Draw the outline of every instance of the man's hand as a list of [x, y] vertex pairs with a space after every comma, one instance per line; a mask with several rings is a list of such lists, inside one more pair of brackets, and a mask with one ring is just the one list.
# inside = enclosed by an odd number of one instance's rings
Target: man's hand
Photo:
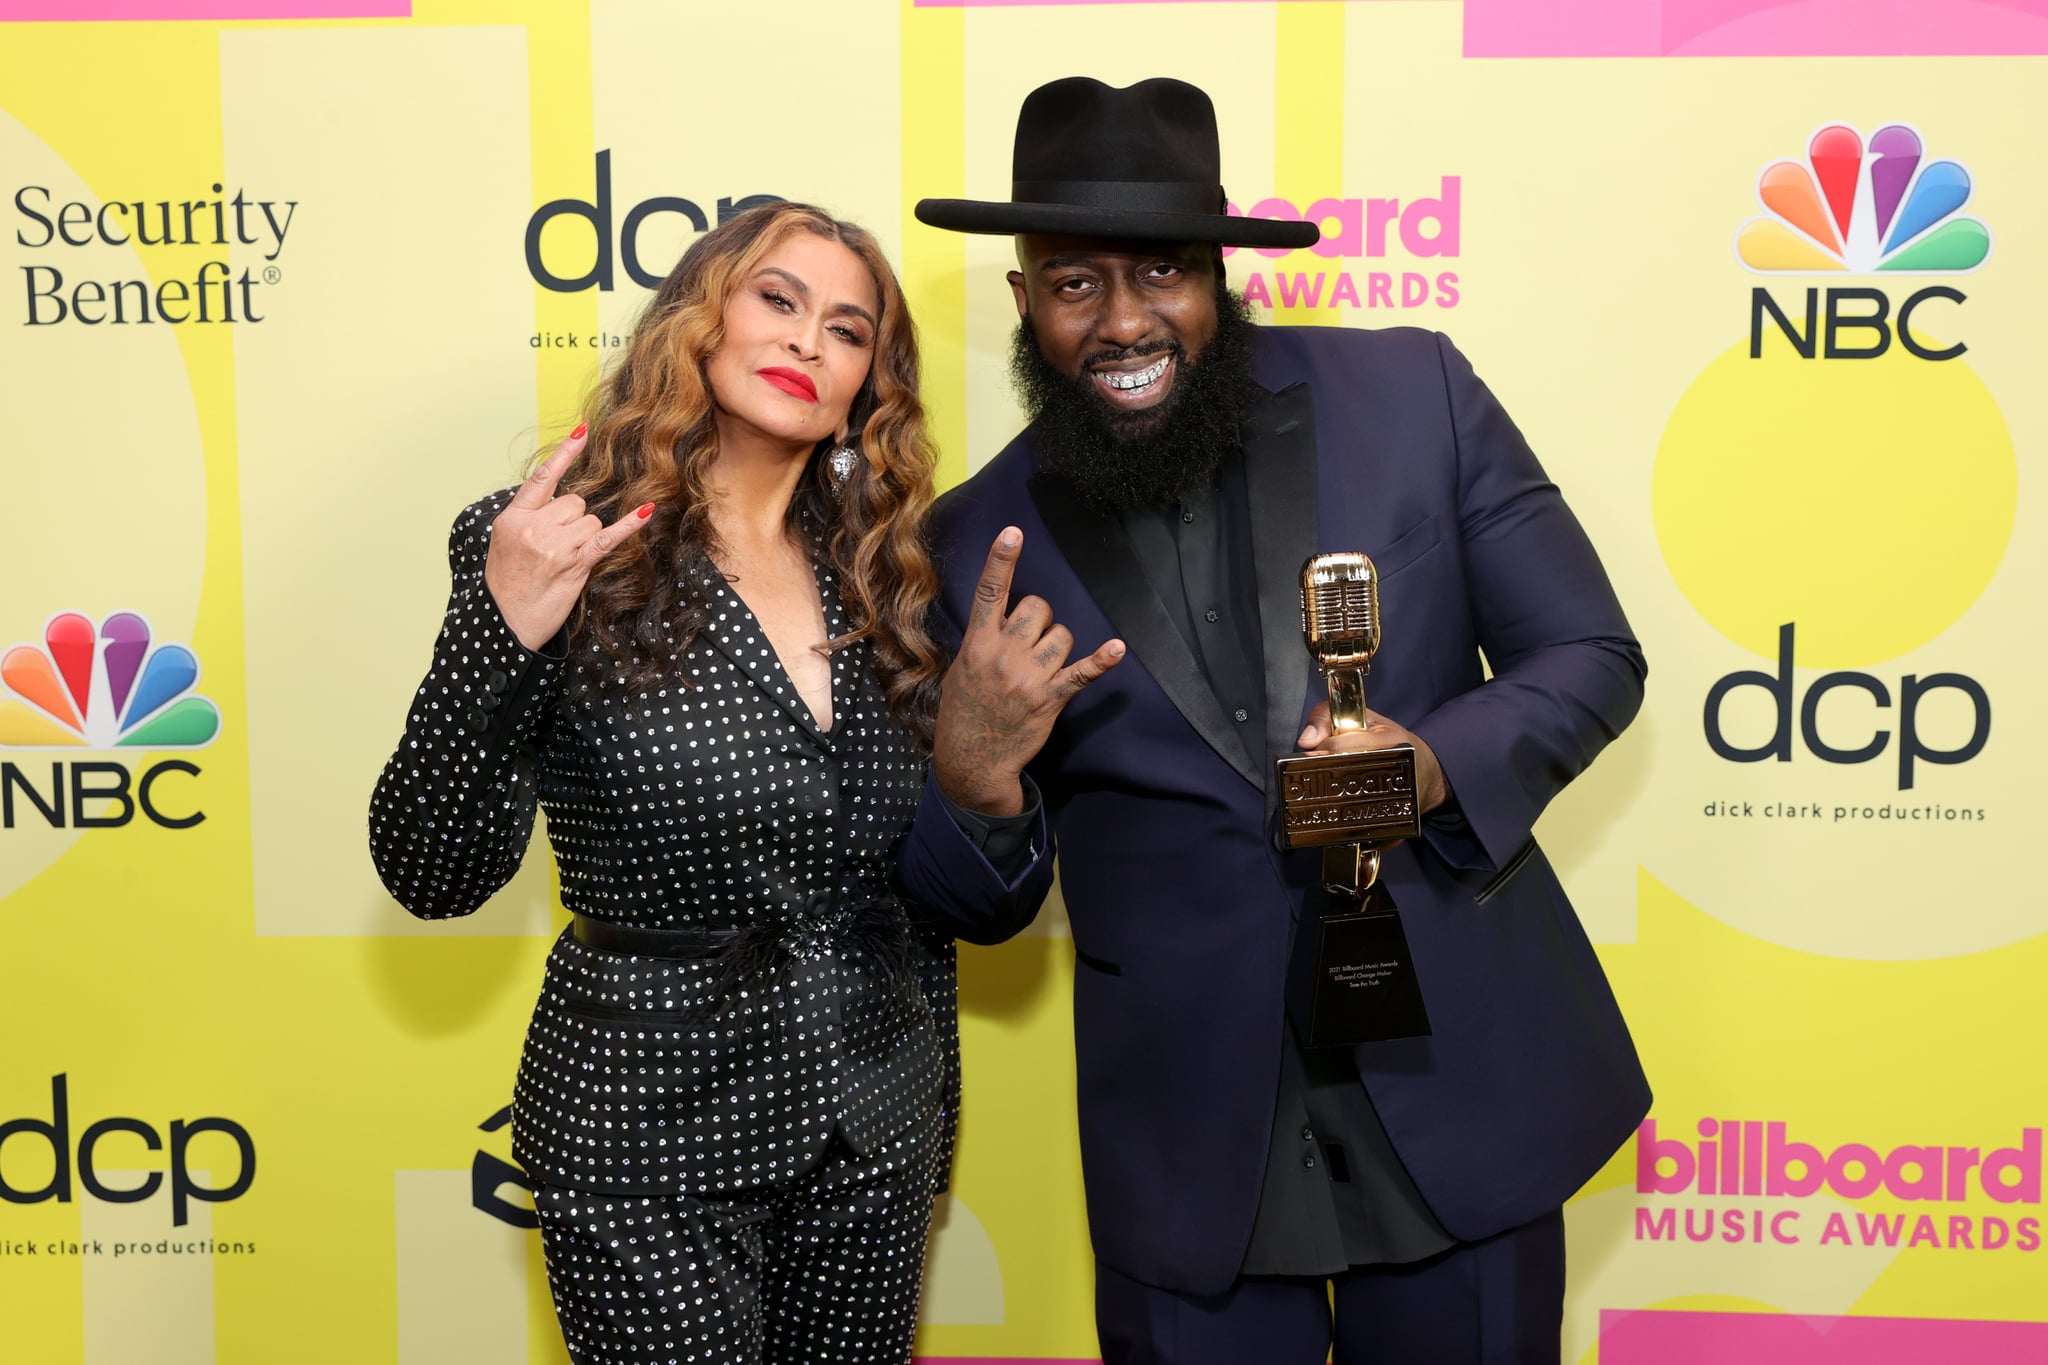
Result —
[[1424, 815], [1444, 805], [1450, 798], [1451, 793], [1437, 758], [1426, 742], [1395, 722], [1368, 709], [1366, 729], [1338, 731], [1332, 726], [1330, 704], [1325, 701], [1317, 703], [1297, 743], [1301, 750], [1326, 753], [1383, 749], [1406, 743], [1416, 749], [1416, 774], [1419, 812]]
[[1030, 595], [1008, 608], [1012, 575], [1021, 550], [1022, 532], [1011, 526], [998, 535], [978, 584], [961, 646], [944, 680], [934, 736], [934, 773], [944, 794], [961, 807], [988, 815], [1012, 815], [1022, 810], [1021, 772], [1042, 747], [1058, 714], [1075, 695], [1110, 669], [1125, 655], [1124, 642], [1113, 638], [1080, 662], [1065, 664], [1075, 642], [1069, 630], [1054, 623], [1048, 603]]

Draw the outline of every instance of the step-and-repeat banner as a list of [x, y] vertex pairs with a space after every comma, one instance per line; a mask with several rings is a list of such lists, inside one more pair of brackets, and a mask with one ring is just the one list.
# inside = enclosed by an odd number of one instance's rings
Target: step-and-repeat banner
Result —
[[[545, 844], [487, 908], [461, 923], [413, 923], [381, 891], [365, 851], [365, 804], [438, 628], [450, 517], [554, 439], [681, 247], [760, 196], [809, 199], [871, 226], [901, 268], [921, 327], [948, 485], [999, 449], [1020, 421], [1006, 380], [1008, 243], [924, 230], [908, 212], [919, 196], [1006, 198], [1014, 116], [1023, 93], [1056, 75], [1183, 76], [1215, 94], [1236, 207], [1322, 223], [1311, 249], [1232, 254], [1231, 275], [1272, 325], [1420, 326], [1450, 333], [1506, 401], [1599, 545], [1652, 661], [1643, 716], [1546, 817], [1541, 831], [1618, 988], [1657, 1091], [1652, 1118], [1571, 1205], [1566, 1359], [1621, 1364], [2048, 1360], [2042, 1130], [2048, 1119], [2048, 895], [2040, 888], [2043, 620], [2043, 388], [2048, 188], [2038, 151], [2048, 3], [1615, 0], [1060, 4], [994, 0], [574, 0], [0, 0], [0, 371], [7, 395], [0, 531], [0, 1359], [31, 1365], [563, 1361], [507, 1120], [513, 1067], [558, 909]], [[1057, 903], [1022, 940], [962, 956], [967, 1106], [953, 1194], [939, 1206], [919, 1348], [932, 1360], [1092, 1361], [1091, 1272], [1073, 1129], [1069, 943]]]

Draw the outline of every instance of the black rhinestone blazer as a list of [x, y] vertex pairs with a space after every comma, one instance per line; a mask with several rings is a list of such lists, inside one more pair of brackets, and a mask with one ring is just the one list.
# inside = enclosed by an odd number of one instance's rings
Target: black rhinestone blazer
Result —
[[[917, 928], [891, 888], [893, 851], [916, 815], [926, 770], [909, 733], [890, 717], [864, 641], [832, 655], [833, 729], [820, 731], [752, 614], [705, 560], [691, 569], [711, 606], [706, 626], [680, 657], [676, 680], [640, 693], [605, 684], [605, 657], [592, 646], [572, 659], [564, 635], [536, 654], [510, 632], [483, 582], [491, 524], [512, 496], [507, 489], [464, 510], [450, 534], [451, 595], [430, 668], [370, 803], [370, 849], [386, 889], [413, 914], [429, 919], [472, 913], [512, 877], [527, 846], [538, 805], [559, 869], [562, 904], [577, 915], [632, 926], [684, 930], [721, 947], [674, 959], [595, 950], [565, 931], [552, 951], [514, 1090], [514, 1153], [535, 1181], [600, 1192], [717, 1195], [786, 1183], [814, 1163], [836, 1127], [858, 1151], [915, 1131], [948, 1150], [959, 1081], [952, 940]], [[815, 556], [828, 633], [848, 629], [832, 566]]]

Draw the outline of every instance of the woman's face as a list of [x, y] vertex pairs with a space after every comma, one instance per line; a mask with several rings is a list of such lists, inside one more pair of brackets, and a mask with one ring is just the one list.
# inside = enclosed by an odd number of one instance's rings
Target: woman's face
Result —
[[760, 438], [807, 453], [818, 440], [843, 434], [851, 404], [869, 375], [878, 334], [879, 298], [866, 266], [843, 244], [798, 230], [770, 249], [750, 277], [741, 280], [725, 304], [723, 341], [707, 367], [722, 448]]

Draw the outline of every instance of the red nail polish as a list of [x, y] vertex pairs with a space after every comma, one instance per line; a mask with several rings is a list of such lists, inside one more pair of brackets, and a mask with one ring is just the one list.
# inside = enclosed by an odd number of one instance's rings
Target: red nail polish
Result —
[[587, 433], [587, 422], [580, 422], [569, 435], [569, 439], [582, 439]]
[[649, 502], [638, 508], [635, 514], [637, 518], [644, 520], [650, 516], [655, 506], [654, 502]]

